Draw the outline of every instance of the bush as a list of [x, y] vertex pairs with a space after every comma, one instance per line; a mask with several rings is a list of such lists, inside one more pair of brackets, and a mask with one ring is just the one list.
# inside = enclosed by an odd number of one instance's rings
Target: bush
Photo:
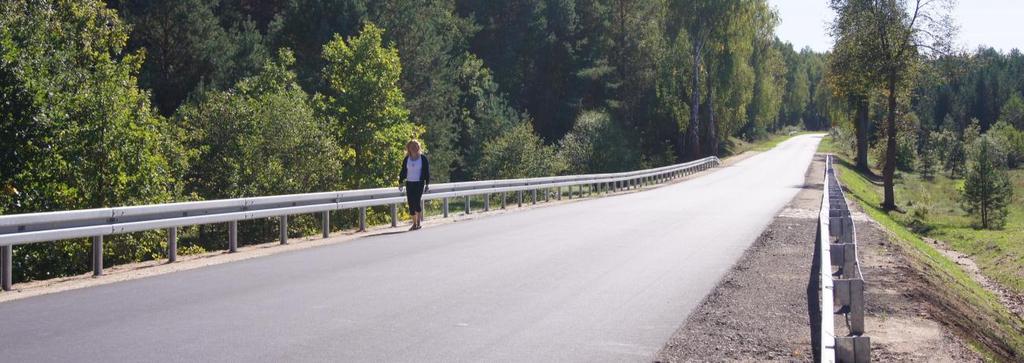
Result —
[[[296, 84], [295, 74], [288, 69], [294, 60], [289, 51], [281, 51], [278, 62], [267, 62], [260, 74], [240, 81], [232, 90], [209, 92], [201, 102], [181, 106], [177, 118], [188, 129], [185, 145], [199, 153], [197, 162], [192, 163], [186, 175], [189, 190], [204, 199], [214, 199], [302, 193], [334, 190], [343, 188], [343, 177], [349, 177], [352, 171], [343, 169], [343, 163], [352, 157], [334, 142], [324, 122], [317, 119], [309, 96]], [[226, 234], [224, 225], [209, 225], [198, 228], [197, 235], [182, 232], [182, 245], [194, 240], [206, 249], [222, 248]], [[272, 231], [277, 223], [261, 219], [239, 224], [239, 240], [249, 242], [269, 241], [276, 236]], [[289, 227], [293, 230], [311, 231], [317, 225], [297, 216]]]
[[[178, 176], [188, 152], [178, 142], [180, 130], [155, 113], [146, 91], [135, 86], [144, 55], [124, 51], [129, 32], [128, 26], [118, 18], [117, 12], [96, 1], [49, 1], [5, 0], [0, 3], [0, 191], [0, 214], [7, 214], [106, 207], [168, 202], [180, 196]], [[17, 282], [75, 274], [89, 270], [90, 243], [84, 239], [16, 246], [13, 258], [13, 280]], [[139, 261], [163, 254], [161, 232], [151, 232], [109, 236], [104, 243], [105, 262], [114, 264]]]
[[475, 173], [475, 177], [480, 180], [487, 179], [519, 178], [549, 176], [555, 175], [565, 170], [565, 164], [558, 157], [553, 147], [544, 145], [540, 137], [535, 134], [529, 122], [521, 122], [484, 145], [478, 168]]
[[835, 152], [852, 157], [856, 154], [856, 140], [855, 133], [851, 130], [845, 127], [839, 126], [841, 127], [835, 127], [830, 130], [830, 134], [833, 140], [833, 144], [835, 145]]
[[564, 136], [560, 143], [559, 156], [567, 165], [567, 171], [571, 173], [593, 173], [622, 171], [636, 169], [640, 162], [635, 148], [630, 146], [630, 139], [622, 129], [615, 124], [608, 112], [588, 111], [583, 113], [578, 117], [572, 130]]
[[957, 177], [962, 176], [965, 169], [966, 161], [966, 150], [962, 141], [953, 131], [947, 130], [939, 132], [932, 132], [929, 136], [929, 143], [933, 147], [935, 156], [940, 160], [943, 170], [947, 171], [951, 177]]
[[1003, 106], [1000, 113], [1000, 120], [1005, 121], [1020, 130], [1024, 130], [1024, 98], [1022, 98], [1020, 93], [1013, 93], [1011, 96]]
[[1005, 121], [1001, 121], [992, 126], [986, 134], [992, 143], [994, 148], [1002, 155], [1005, 156], [1006, 166], [1010, 168], [1016, 168], [1024, 164], [1024, 133]]
[[1007, 206], [1011, 199], [1013, 190], [1006, 172], [1002, 170], [1000, 162], [994, 151], [989, 137], [985, 136], [978, 139], [975, 149], [971, 156], [971, 164], [967, 174], [962, 193], [962, 202], [965, 210], [977, 219], [980, 227], [985, 229], [1000, 228], [1004, 225], [1007, 213]]

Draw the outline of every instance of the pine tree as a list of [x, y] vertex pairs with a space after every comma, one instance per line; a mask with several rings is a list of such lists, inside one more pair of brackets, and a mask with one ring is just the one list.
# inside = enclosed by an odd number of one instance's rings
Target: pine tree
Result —
[[937, 166], [938, 161], [935, 152], [934, 141], [929, 138], [926, 138], [918, 155], [918, 166], [921, 177], [926, 180], [932, 180], [938, 165]]
[[969, 170], [967, 174], [962, 194], [962, 201], [964, 209], [978, 219], [981, 227], [986, 229], [999, 228], [1004, 225], [1007, 212], [1007, 206], [1011, 200], [1013, 190], [1006, 173], [995, 160], [991, 144], [987, 137], [983, 137], [978, 140], [978, 144]]

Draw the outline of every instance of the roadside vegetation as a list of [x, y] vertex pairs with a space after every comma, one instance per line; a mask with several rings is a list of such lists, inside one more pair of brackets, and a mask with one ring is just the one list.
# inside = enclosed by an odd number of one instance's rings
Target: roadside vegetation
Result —
[[[659, 166], [727, 152], [724, 141], [755, 142], [787, 128], [825, 129], [831, 122], [824, 82], [825, 54], [796, 49], [773, 36], [779, 19], [766, 0], [686, 1], [418, 0], [273, 0], [267, 1], [12, 0], [0, 2], [0, 214], [9, 214], [362, 188], [396, 186], [396, 172], [406, 139], [421, 138], [431, 162], [433, 182], [615, 171]], [[15, 247], [14, 281], [50, 278], [89, 271], [89, 243], [78, 240]], [[157, 231], [108, 237], [103, 258], [111, 265], [166, 257], [165, 237]], [[225, 225], [182, 228], [178, 233], [180, 254], [225, 248]], [[256, 219], [239, 224], [239, 241], [256, 244], [276, 238], [277, 222]], [[311, 216], [295, 216], [289, 226], [290, 235], [312, 234], [319, 224]], [[333, 227], [348, 228], [355, 224], [354, 211], [334, 213]], [[369, 223], [386, 222], [387, 209], [371, 209]]]

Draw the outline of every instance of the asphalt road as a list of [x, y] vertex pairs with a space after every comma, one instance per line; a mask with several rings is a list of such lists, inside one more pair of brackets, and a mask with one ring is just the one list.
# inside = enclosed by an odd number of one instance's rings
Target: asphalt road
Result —
[[820, 136], [798, 136], [772, 150], [698, 178], [662, 188], [437, 226], [414, 232], [363, 238], [350, 242], [130, 281], [0, 303], [0, 362], [67, 361], [635, 361], [650, 360], [774, 216], [798, 192]]

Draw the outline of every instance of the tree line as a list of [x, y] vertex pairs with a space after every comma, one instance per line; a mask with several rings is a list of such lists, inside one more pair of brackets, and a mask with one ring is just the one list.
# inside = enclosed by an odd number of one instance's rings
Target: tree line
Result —
[[[834, 98], [825, 79], [826, 55], [798, 49], [774, 37], [778, 16], [764, 0], [408, 0], [134, 1], [10, 0], [0, 6], [0, 213], [5, 214], [347, 189], [392, 186], [406, 139], [422, 138], [438, 181], [618, 171], [662, 165], [719, 153], [732, 138], [756, 139], [791, 125], [823, 130], [832, 124]], [[15, 269], [19, 281], [87, 271], [88, 247], [79, 240], [17, 247]], [[111, 264], [163, 257], [166, 243], [158, 232], [113, 237], [103, 251]], [[216, 249], [223, 241], [223, 226], [205, 226], [181, 232], [181, 249]], [[254, 220], [239, 226], [242, 241], [257, 242], [273, 237], [276, 224]], [[297, 218], [290, 228], [300, 234], [317, 226], [311, 218]], [[338, 213], [338, 226], [347, 216]]]

